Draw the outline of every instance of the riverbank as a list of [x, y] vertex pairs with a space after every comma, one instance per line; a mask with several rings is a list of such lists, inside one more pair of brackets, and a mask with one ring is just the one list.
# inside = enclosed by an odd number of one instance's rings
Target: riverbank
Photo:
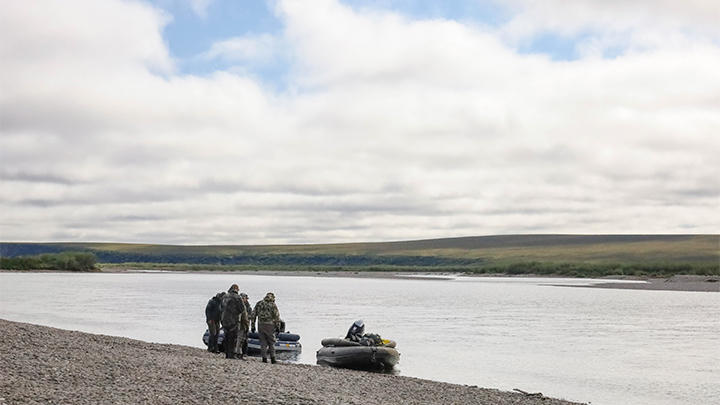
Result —
[[639, 290], [674, 291], [699, 292], [720, 292], [720, 276], [714, 276], [678, 275], [667, 278], [652, 278], [639, 282], [627, 283], [629, 282], [610, 282], [598, 284], [586, 287], [595, 288], [630, 289]]
[[384, 374], [379, 374], [290, 363], [268, 364], [253, 358], [247, 361], [229, 360], [201, 349], [176, 345], [151, 343], [118, 337], [90, 334], [0, 319], [0, 404], [211, 404], [228, 403], [251, 404], [471, 404], [494, 405], [570, 405], [578, 403], [544, 397]]
[[[101, 268], [99, 272], [106, 273], [181, 273], [190, 272], [196, 274], [226, 274], [276, 276], [318, 277], [361, 278], [375, 278], [390, 279], [405, 278], [439, 280], [451, 280], [457, 276], [476, 277], [483, 277], [542, 278], [551, 279], [564, 277], [529, 274], [519, 275], [497, 274], [472, 274], [452, 272], [400, 272], [378, 271], [314, 271], [292, 270], [245, 270], [223, 271], [203, 271], [174, 269], [170, 270], [144, 270], [130, 269], [110, 266]], [[676, 275], [671, 277], [663, 278], [623, 276], [610, 276], [602, 278], [605, 282], [582, 285], [557, 285], [570, 287], [668, 291], [703, 292], [720, 292], [720, 276]], [[68, 271], [44, 270], [33, 270], [30, 272], [41, 273], [55, 273]], [[12, 273], [29, 271], [5, 270], [0, 270], [0, 273], [7, 272]]]

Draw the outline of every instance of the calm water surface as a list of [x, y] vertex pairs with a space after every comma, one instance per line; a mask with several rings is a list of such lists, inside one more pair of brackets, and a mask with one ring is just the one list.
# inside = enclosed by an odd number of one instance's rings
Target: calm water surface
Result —
[[236, 282], [254, 303], [270, 291], [275, 293], [281, 314], [291, 332], [300, 334], [304, 352], [292, 361], [313, 364], [322, 338], [342, 336], [355, 319], [364, 319], [368, 331], [396, 341], [401, 355], [397, 374], [435, 380], [506, 390], [518, 389], [596, 405], [677, 405], [718, 403], [720, 396], [720, 294], [712, 293], [574, 288], [555, 284], [586, 284], [589, 280], [449, 277], [445, 279], [381, 279], [170, 273], [90, 274], [4, 273], [0, 275], [0, 318], [148, 341], [204, 347], [200, 339], [205, 330], [204, 309], [209, 298]]

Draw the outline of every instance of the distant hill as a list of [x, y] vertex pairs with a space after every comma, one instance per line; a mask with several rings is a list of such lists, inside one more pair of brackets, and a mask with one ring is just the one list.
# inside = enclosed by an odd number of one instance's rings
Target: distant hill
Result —
[[390, 266], [451, 267], [474, 268], [532, 262], [548, 263], [637, 264], [649, 263], [718, 265], [720, 261], [720, 235], [502, 235], [390, 242], [298, 245], [215, 245], [201, 246], [95, 243], [0, 243], [0, 256], [10, 257], [74, 251], [95, 253], [100, 263], [143, 263], [276, 266], [290, 265], [305, 266]]

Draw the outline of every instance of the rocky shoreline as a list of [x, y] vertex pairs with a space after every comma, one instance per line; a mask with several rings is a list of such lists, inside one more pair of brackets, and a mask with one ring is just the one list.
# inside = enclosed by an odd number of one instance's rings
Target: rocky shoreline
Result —
[[577, 403], [518, 392], [508, 392], [393, 375], [371, 373], [291, 363], [268, 364], [253, 358], [249, 360], [228, 360], [201, 349], [185, 346], [151, 343], [118, 337], [91, 334], [17, 322], [0, 319], [0, 404], [281, 404], [471, 404], [494, 405], [571, 405]]

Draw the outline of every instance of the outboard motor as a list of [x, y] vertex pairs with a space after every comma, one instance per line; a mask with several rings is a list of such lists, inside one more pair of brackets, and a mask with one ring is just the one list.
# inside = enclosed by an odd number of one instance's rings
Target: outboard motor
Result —
[[355, 321], [348, 331], [345, 338], [352, 341], [359, 342], [362, 337], [364, 333], [365, 327], [364, 323], [362, 319]]

